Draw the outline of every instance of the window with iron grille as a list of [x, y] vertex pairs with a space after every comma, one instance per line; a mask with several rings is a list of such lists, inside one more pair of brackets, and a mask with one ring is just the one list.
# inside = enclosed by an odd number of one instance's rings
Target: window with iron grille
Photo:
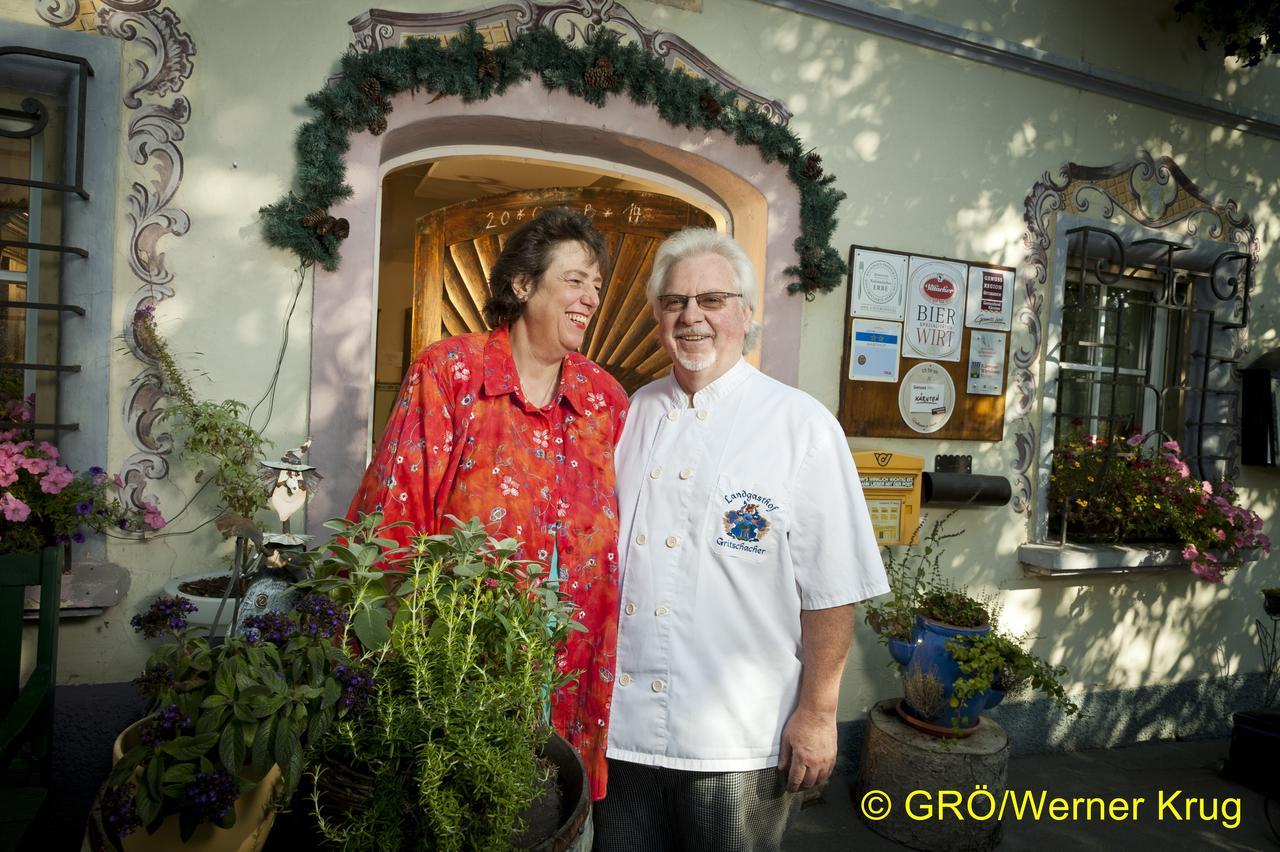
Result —
[[[63, 463], [78, 471], [108, 462], [109, 359], [114, 345], [111, 314], [114, 242], [116, 237], [117, 169], [121, 130], [119, 49], [112, 41], [91, 35], [7, 23], [5, 44], [0, 44], [0, 396], [11, 403], [35, 397], [27, 422], [38, 438], [58, 445]], [[74, 551], [78, 566], [102, 564], [105, 544], [95, 536]], [[19, 407], [0, 408], [0, 420], [12, 421]]]
[[1069, 538], [1072, 500], [1089, 498], [1087, 493], [1067, 495], [1062, 505], [1051, 504], [1047, 495], [1055, 448], [1073, 440], [1100, 448], [1093, 458], [1105, 465], [1116, 454], [1135, 451], [1126, 438], [1151, 448], [1175, 440], [1188, 467], [1199, 479], [1216, 481], [1231, 477], [1238, 463], [1240, 383], [1237, 360], [1242, 330], [1247, 323], [1251, 256], [1233, 244], [1193, 239], [1172, 240], [1144, 228], [1064, 216], [1060, 226], [1046, 363], [1044, 446], [1037, 526], [1040, 541]]
[[[84, 61], [20, 48], [6, 48], [0, 59], [27, 69], [8, 78], [18, 84], [0, 86], [0, 295], [0, 411], [0, 418], [13, 420], [20, 412], [32, 418], [37, 437], [57, 443], [58, 433], [75, 430], [78, 424], [59, 420], [59, 380], [63, 374], [77, 372], [79, 365], [63, 363], [61, 346], [63, 314], [84, 315], [83, 307], [63, 302], [62, 255], [86, 257], [85, 249], [64, 243], [63, 223], [66, 195], [84, 191], [77, 161], [84, 157], [75, 144], [84, 131], [69, 130], [65, 85], [79, 86], [91, 71]], [[69, 66], [56, 72], [43, 66]]]

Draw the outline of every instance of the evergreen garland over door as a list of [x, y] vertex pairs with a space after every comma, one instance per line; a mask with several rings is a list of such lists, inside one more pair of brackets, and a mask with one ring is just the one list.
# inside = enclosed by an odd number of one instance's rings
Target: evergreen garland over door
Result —
[[645, 300], [644, 289], [656, 249], [669, 234], [686, 227], [715, 227], [709, 214], [682, 201], [658, 194], [601, 188], [528, 190], [478, 199], [442, 208], [418, 219], [415, 240], [411, 352], [416, 352], [431, 342], [457, 334], [488, 330], [483, 317], [488, 275], [509, 234], [547, 207], [562, 206], [585, 212], [605, 238], [609, 254], [609, 267], [602, 270], [604, 285], [601, 304], [584, 340], [583, 353], [610, 372], [629, 393], [666, 372], [671, 362], [657, 340], [653, 316]]

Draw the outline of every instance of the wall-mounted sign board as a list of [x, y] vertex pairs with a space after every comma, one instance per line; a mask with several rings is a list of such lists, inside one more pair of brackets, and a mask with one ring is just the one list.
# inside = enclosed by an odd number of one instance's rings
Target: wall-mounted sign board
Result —
[[839, 418], [848, 435], [986, 441], [1003, 440], [1005, 393], [1015, 271], [1011, 268], [934, 256], [917, 255], [854, 245], [850, 250], [850, 283], [843, 358]]

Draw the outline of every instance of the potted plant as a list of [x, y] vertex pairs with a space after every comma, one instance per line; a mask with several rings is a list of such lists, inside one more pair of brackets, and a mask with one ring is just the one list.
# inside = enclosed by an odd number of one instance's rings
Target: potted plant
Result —
[[889, 600], [868, 603], [866, 619], [902, 670], [904, 696], [897, 710], [904, 721], [924, 731], [941, 736], [964, 736], [977, 729], [981, 712], [998, 704], [1008, 693], [1031, 687], [1045, 694], [1069, 715], [1079, 709], [1067, 699], [1059, 678], [1065, 675], [1065, 668], [1052, 666], [1024, 650], [1020, 640], [999, 631], [997, 623], [998, 608], [989, 596], [973, 596], [942, 577], [940, 564], [945, 542], [963, 533], [944, 531], [949, 515], [933, 523], [918, 544], [903, 548], [899, 555], [885, 547], [884, 561], [890, 585]]
[[166, 595], [182, 594], [197, 605], [188, 622], [212, 627], [216, 619], [224, 634], [246, 585], [245, 574], [260, 527], [254, 516], [267, 505], [271, 488], [263, 488], [257, 464], [269, 442], [249, 421], [244, 403], [230, 399], [217, 402], [197, 399], [185, 371], [180, 367], [156, 324], [153, 304], [136, 310], [133, 322], [134, 335], [140, 346], [157, 361], [169, 401], [160, 417], [173, 425], [181, 440], [180, 458], [196, 467], [197, 496], [211, 486], [216, 492], [215, 520], [224, 535], [235, 540], [230, 567], [225, 571], [201, 571], [172, 580], [164, 589]]
[[1169, 440], [1152, 447], [1155, 439], [1138, 433], [1109, 446], [1107, 439], [1077, 432], [1055, 449], [1050, 484], [1050, 526], [1068, 541], [1149, 544], [1173, 544], [1190, 564], [1191, 571], [1205, 581], [1220, 582], [1224, 573], [1250, 559], [1254, 550], [1270, 553], [1270, 539], [1261, 532], [1262, 520], [1256, 513], [1238, 505], [1238, 496], [1229, 480], [1214, 482], [1194, 478], [1177, 441]]
[[[491, 538], [476, 518], [444, 534], [421, 536], [403, 550], [377, 535], [383, 519], [375, 513], [356, 522], [332, 521], [338, 540], [313, 557], [316, 577], [307, 583], [350, 607], [352, 615], [343, 640], [362, 649], [358, 662], [344, 674], [359, 711], [337, 721], [320, 742], [310, 767], [313, 784], [312, 808], [319, 831], [328, 841], [348, 850], [396, 848], [438, 850], [535, 848], [546, 840], [521, 833], [535, 820], [529, 806], [540, 801], [552, 811], [551, 829], [561, 826], [560, 849], [580, 830], [589, 810], [581, 762], [569, 745], [551, 732], [548, 723], [548, 696], [577, 674], [556, 667], [556, 651], [570, 631], [583, 629], [573, 618], [575, 607], [549, 580], [545, 565], [511, 558], [519, 543]], [[559, 789], [568, 795], [564, 807], [543, 794]], [[550, 758], [568, 753], [558, 780]]]
[[183, 597], [162, 597], [131, 621], [135, 629], [148, 638], [165, 637], [135, 682], [153, 702], [153, 712], [124, 731], [117, 740], [114, 765], [90, 823], [90, 845], [100, 848], [172, 850], [181, 844], [210, 849], [261, 849], [273, 817], [274, 801], [288, 799], [302, 778], [304, 752], [354, 706], [350, 658], [343, 645], [333, 640], [347, 627], [348, 613], [323, 594], [309, 594], [289, 613], [272, 613], [248, 620], [243, 631], [225, 642], [212, 645], [203, 630], [186, 624], [193, 605]]

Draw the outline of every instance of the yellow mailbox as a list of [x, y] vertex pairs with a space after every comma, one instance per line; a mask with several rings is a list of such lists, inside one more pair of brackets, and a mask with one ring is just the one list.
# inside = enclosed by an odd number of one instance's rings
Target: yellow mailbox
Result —
[[880, 451], [860, 451], [853, 454], [878, 544], [882, 546], [915, 543], [921, 516], [921, 487], [924, 459], [918, 456]]

